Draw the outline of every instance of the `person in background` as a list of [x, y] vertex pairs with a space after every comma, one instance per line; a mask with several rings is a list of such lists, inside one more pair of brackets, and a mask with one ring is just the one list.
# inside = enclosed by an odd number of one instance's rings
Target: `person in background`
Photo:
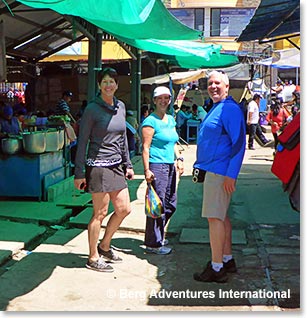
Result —
[[248, 147], [249, 150], [255, 150], [254, 145], [254, 140], [256, 136], [256, 134], [262, 146], [267, 146], [270, 142], [270, 141], [266, 139], [266, 138], [262, 132], [259, 122], [259, 107], [260, 103], [261, 95], [257, 94], [254, 94], [253, 99], [249, 102], [247, 110], [247, 124], [249, 132]]
[[296, 86], [291, 79], [290, 81], [289, 79], [289, 83], [290, 89], [292, 93], [296, 91]]
[[17, 117], [13, 116], [13, 108], [9, 105], [4, 105], [2, 111], [2, 117], [0, 117], [0, 138], [4, 138], [11, 134], [12, 135], [18, 135], [21, 131], [21, 130]]
[[152, 106], [150, 106], [149, 111], [149, 115], [155, 111], [155, 108]]
[[293, 99], [294, 101], [292, 105], [291, 110], [292, 118], [297, 115], [297, 114], [300, 110], [300, 93], [298, 92], [293, 92]]
[[150, 217], [146, 217], [146, 221], [145, 238], [144, 242], [147, 252], [162, 255], [168, 254], [173, 250], [169, 247], [165, 246], [168, 242], [165, 239], [165, 227], [176, 210], [177, 203], [176, 186], [177, 169], [181, 177], [184, 170], [183, 161], [176, 144], [179, 138], [176, 129], [176, 123], [172, 115], [167, 114], [167, 109], [171, 102], [171, 95], [170, 91], [167, 87], [162, 86], [155, 88], [153, 94], [153, 100], [155, 107], [154, 112], [146, 118], [142, 124], [142, 132], [143, 148], [142, 157], [143, 161], [145, 178], [147, 183], [151, 183], [157, 194], [161, 200], [163, 208], [163, 213], [161, 218], [154, 219]]
[[[93, 214], [88, 226], [89, 255], [86, 267], [90, 269], [102, 272], [112, 272], [114, 268], [104, 261], [106, 260], [115, 263], [122, 262], [121, 258], [115, 254], [111, 248], [111, 241], [114, 234], [117, 230], [125, 217], [128, 216], [131, 210], [130, 199], [126, 179], [134, 179], [134, 171], [129, 156], [126, 133], [126, 112], [124, 103], [114, 96], [118, 88], [118, 75], [115, 69], [110, 68], [106, 68], [98, 73], [97, 77], [98, 85], [100, 90], [96, 98], [87, 105], [81, 119], [75, 163], [75, 169], [74, 184], [77, 189], [83, 189], [92, 194], [93, 210]], [[107, 215], [110, 200], [113, 203], [114, 211], [108, 222], [102, 239], [97, 246], [102, 222]]]
[[17, 112], [17, 116], [16, 116], [18, 120], [21, 132], [22, 131], [24, 131], [25, 127], [26, 129], [25, 120], [25, 116], [27, 115], [27, 111], [26, 108], [22, 108], [24, 109], [21, 109]]
[[203, 121], [203, 120], [205, 117], [207, 113], [202, 106], [199, 106], [195, 104], [193, 104], [192, 107], [192, 111], [193, 117], [192, 117], [193, 119]]
[[149, 114], [149, 109], [148, 105], [143, 105], [141, 108], [141, 113], [140, 122], [142, 123], [144, 120]]
[[205, 282], [213, 282], [224, 283], [228, 280], [227, 272], [236, 272], [237, 270], [235, 261], [232, 255], [232, 228], [230, 219], [227, 213], [230, 204], [231, 196], [236, 188], [236, 182], [242, 163], [245, 151], [246, 136], [244, 115], [242, 110], [232, 97], [228, 97], [229, 85], [228, 75], [221, 71], [212, 71], [208, 77], [208, 93], [213, 101], [213, 106], [200, 126], [197, 144], [196, 162], [193, 167], [206, 171], [203, 187], [203, 195], [202, 216], [208, 218], [209, 228], [209, 233], [211, 252], [211, 259], [201, 273], [194, 273], [193, 278], [198, 281]]
[[270, 112], [267, 114], [266, 119], [271, 126], [271, 128], [272, 134], [274, 138], [274, 145], [275, 151], [276, 151], [278, 143], [278, 132], [284, 124], [286, 124], [289, 117], [288, 113], [285, 110], [282, 106], [280, 100], [276, 99], [275, 101], [273, 100], [271, 101]]
[[291, 100], [287, 102], [282, 104], [283, 108], [284, 106], [286, 110], [293, 118], [296, 115], [300, 108], [300, 93], [295, 91], [295, 92], [292, 93], [292, 98]]
[[176, 121], [177, 129], [181, 138], [185, 139], [186, 138], [187, 128], [187, 121], [193, 117], [192, 113], [187, 111], [187, 106], [183, 104], [182, 104], [179, 110], [176, 115]]
[[[126, 113], [126, 122], [128, 123], [127, 128], [127, 137], [128, 135], [128, 130], [133, 133], [131, 137], [131, 142], [129, 145], [129, 139], [128, 137], [128, 142], [129, 150], [135, 151], [135, 155], [139, 153], [140, 141], [140, 137], [138, 133], [139, 125], [137, 120], [134, 116], [134, 112], [131, 110], [127, 110]], [[131, 125], [131, 127], [128, 126]]]
[[276, 85], [276, 86], [271, 88], [271, 90], [275, 92], [278, 99], [282, 102], [283, 102], [283, 88], [284, 88], [282, 84], [282, 81], [281, 80], [277, 80]]
[[64, 91], [62, 95], [62, 97], [59, 101], [56, 107], [55, 113], [57, 114], [55, 115], [68, 115], [69, 117], [72, 121], [72, 123], [75, 123], [76, 121], [74, 117], [72, 115], [70, 111], [69, 103], [71, 102], [73, 94], [69, 91]]
[[134, 116], [134, 112], [131, 110], [127, 110], [126, 113], [126, 120], [134, 129], [138, 130], [139, 126], [139, 125], [136, 118]]
[[[79, 130], [81, 118], [87, 105], [87, 100], [83, 100], [81, 104], [80, 108], [76, 116], [76, 122], [72, 125], [74, 126], [72, 126], [77, 137], [78, 137], [79, 133]], [[76, 151], [75, 149], [72, 151]]]
[[204, 104], [203, 109], [204, 107], [204, 110], [208, 113], [213, 106], [213, 102], [211, 98], [209, 97], [205, 100]]
[[77, 119], [79, 120], [82, 116], [87, 105], [87, 100], [83, 100], [80, 107], [79, 111], [77, 115]]
[[290, 80], [285, 79], [284, 83], [283, 94], [283, 102], [286, 103], [292, 100], [292, 93], [295, 91], [296, 87], [296, 86], [292, 84], [292, 80], [288, 81]]

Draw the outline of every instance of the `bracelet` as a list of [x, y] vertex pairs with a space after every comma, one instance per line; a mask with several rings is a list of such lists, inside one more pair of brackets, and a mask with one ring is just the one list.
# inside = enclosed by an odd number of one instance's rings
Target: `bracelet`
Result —
[[179, 161], [178, 160], [183, 162], [184, 160], [184, 158], [183, 157], [179, 157], [175, 160]]

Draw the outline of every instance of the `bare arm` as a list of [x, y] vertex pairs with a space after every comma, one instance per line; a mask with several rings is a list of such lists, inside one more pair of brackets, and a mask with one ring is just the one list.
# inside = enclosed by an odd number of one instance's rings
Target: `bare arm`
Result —
[[143, 146], [142, 157], [144, 168], [144, 173], [146, 181], [150, 183], [154, 178], [154, 174], [149, 168], [149, 153], [152, 140], [154, 134], [154, 130], [153, 128], [149, 126], [146, 126], [142, 128], [142, 134]]
[[249, 112], [248, 117], [248, 119], [247, 124], [250, 125], [252, 116], [253, 114], [253, 112]]

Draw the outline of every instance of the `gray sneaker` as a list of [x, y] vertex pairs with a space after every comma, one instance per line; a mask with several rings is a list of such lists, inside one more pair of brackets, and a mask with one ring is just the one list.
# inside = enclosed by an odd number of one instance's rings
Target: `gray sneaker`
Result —
[[107, 252], [101, 249], [99, 245], [99, 243], [97, 247], [99, 255], [101, 256], [108, 261], [110, 261], [115, 263], [119, 263], [123, 261], [122, 258], [118, 257], [113, 251], [113, 249], [111, 249], [108, 251]]
[[152, 253], [160, 255], [166, 255], [170, 253], [171, 253], [172, 249], [172, 248], [164, 246], [159, 247], [155, 248], [150, 247], [146, 247], [145, 251], [148, 253]]
[[108, 264], [101, 258], [100, 258], [96, 261], [92, 261], [88, 260], [87, 264], [86, 262], [86, 266], [89, 270], [90, 269], [101, 272], [112, 272], [114, 271], [113, 267], [112, 267]]

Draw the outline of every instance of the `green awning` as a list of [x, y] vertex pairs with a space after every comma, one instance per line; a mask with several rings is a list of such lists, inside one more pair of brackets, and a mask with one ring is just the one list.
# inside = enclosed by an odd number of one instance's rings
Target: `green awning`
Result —
[[220, 53], [222, 46], [218, 45], [204, 43], [185, 40], [158, 40], [154, 39], [144, 40], [132, 40], [119, 37], [120, 40], [140, 49], [165, 55], [173, 56], [177, 64], [183, 68], [189, 68], [193, 69], [202, 68], [213, 68], [230, 66], [239, 63], [238, 57]]
[[191, 41], [194, 40], [199, 40], [202, 34], [201, 32], [187, 27], [179, 21], [166, 9], [161, 0], [119, 0], [113, 1], [111, 5], [109, 0], [67, 0], [63, 1], [41, 0], [17, 0], [26, 5], [36, 8], [49, 8], [61, 14], [68, 14], [74, 16], [78, 16], [90, 22], [125, 43], [142, 50], [172, 56], [182, 68], [208, 68], [229, 66], [239, 62], [237, 57], [220, 53], [221, 46]]
[[131, 39], [165, 39], [179, 40], [188, 39], [192, 40], [199, 39], [202, 33], [186, 26], [176, 19], [164, 6], [161, 0], [117, 0], [113, 1], [107, 0], [67, 0], [63, 1], [37, 0], [17, 0], [28, 6], [36, 8], [48, 8], [64, 15], [66, 14], [80, 17], [88, 21], [116, 37], [119, 35]]

